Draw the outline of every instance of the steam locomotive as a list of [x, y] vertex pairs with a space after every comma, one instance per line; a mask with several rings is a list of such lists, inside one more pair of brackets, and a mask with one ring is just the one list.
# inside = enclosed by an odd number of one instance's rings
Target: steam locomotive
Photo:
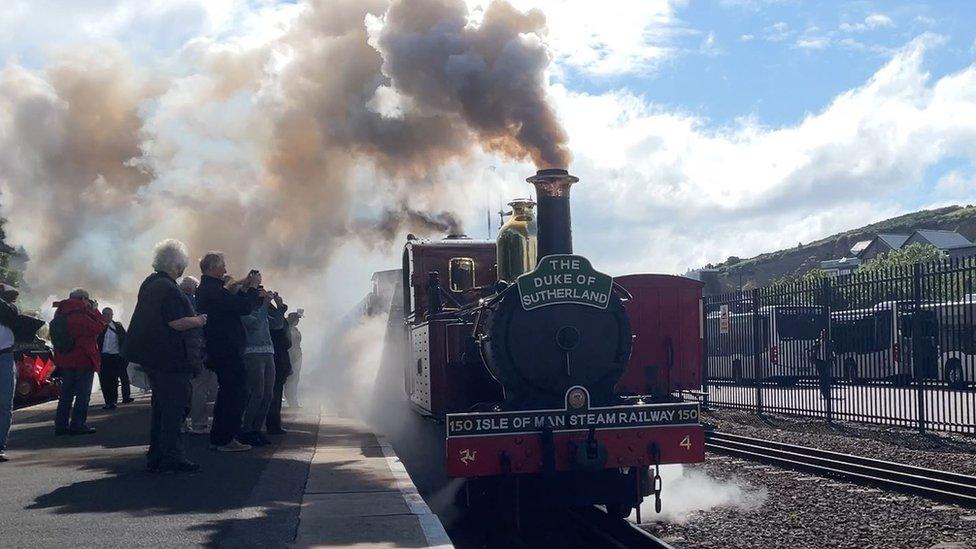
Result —
[[511, 202], [512, 214], [495, 241], [478, 241], [455, 235], [436, 242], [409, 238], [402, 255], [403, 333], [406, 344], [405, 390], [416, 412], [443, 422], [446, 429], [445, 469], [449, 477], [466, 478], [465, 497], [505, 494], [516, 509], [540, 505], [604, 505], [612, 515], [626, 516], [652, 494], [660, 511], [661, 488], [659, 464], [702, 462], [705, 453], [698, 403], [687, 398], [701, 386], [702, 349], [701, 282], [667, 275], [637, 274], [614, 279], [596, 270], [587, 258], [573, 254], [569, 188], [579, 180], [562, 169], [546, 169], [527, 179], [535, 187], [538, 203], [526, 198]]

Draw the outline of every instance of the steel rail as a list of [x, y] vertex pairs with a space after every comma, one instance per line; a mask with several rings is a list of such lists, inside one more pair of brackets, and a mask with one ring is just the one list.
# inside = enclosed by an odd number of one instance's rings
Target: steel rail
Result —
[[830, 451], [714, 431], [705, 431], [705, 449], [724, 454], [810, 473], [862, 483], [968, 507], [976, 508], [976, 477], [972, 476]]
[[576, 508], [564, 512], [572, 525], [600, 545], [587, 545], [591, 547], [602, 547], [618, 549], [635, 549], [639, 548], [656, 549], [674, 549], [671, 545], [647, 532], [628, 520], [612, 517], [598, 507]]

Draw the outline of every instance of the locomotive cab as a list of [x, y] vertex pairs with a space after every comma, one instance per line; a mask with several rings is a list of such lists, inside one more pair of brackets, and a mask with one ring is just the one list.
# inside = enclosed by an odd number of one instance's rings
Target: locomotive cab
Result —
[[449, 236], [442, 240], [408, 240], [403, 253], [403, 308], [410, 353], [405, 369], [405, 390], [412, 406], [422, 414], [442, 419], [447, 413], [466, 411], [477, 402], [491, 402], [501, 399], [501, 387], [481, 366], [480, 358], [471, 346], [471, 336], [475, 323], [473, 319], [443, 314], [474, 304], [486, 293], [494, 293], [496, 280], [495, 269], [495, 242], [476, 240], [461, 236]]

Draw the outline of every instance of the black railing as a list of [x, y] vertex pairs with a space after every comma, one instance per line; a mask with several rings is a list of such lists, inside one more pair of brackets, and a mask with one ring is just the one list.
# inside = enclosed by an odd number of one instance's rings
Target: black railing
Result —
[[704, 384], [710, 405], [738, 409], [907, 426], [968, 433], [976, 433], [976, 257], [855, 274], [837, 278], [782, 283], [748, 291], [704, 297], [705, 326]]

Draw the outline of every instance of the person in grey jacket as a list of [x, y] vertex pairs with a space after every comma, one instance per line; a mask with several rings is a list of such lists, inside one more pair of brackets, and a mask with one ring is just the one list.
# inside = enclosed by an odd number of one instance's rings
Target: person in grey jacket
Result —
[[[269, 315], [275, 315], [274, 322], [280, 322], [279, 316], [284, 314], [281, 297], [259, 286], [258, 293], [262, 303], [249, 315], [241, 317], [245, 332], [245, 347], [243, 353], [245, 372], [245, 406], [242, 422], [241, 433], [238, 438], [240, 442], [253, 446], [267, 445], [272, 442], [260, 432], [264, 426], [274, 396], [275, 376], [274, 349], [270, 332]], [[276, 303], [277, 308], [269, 307], [272, 300]]]

